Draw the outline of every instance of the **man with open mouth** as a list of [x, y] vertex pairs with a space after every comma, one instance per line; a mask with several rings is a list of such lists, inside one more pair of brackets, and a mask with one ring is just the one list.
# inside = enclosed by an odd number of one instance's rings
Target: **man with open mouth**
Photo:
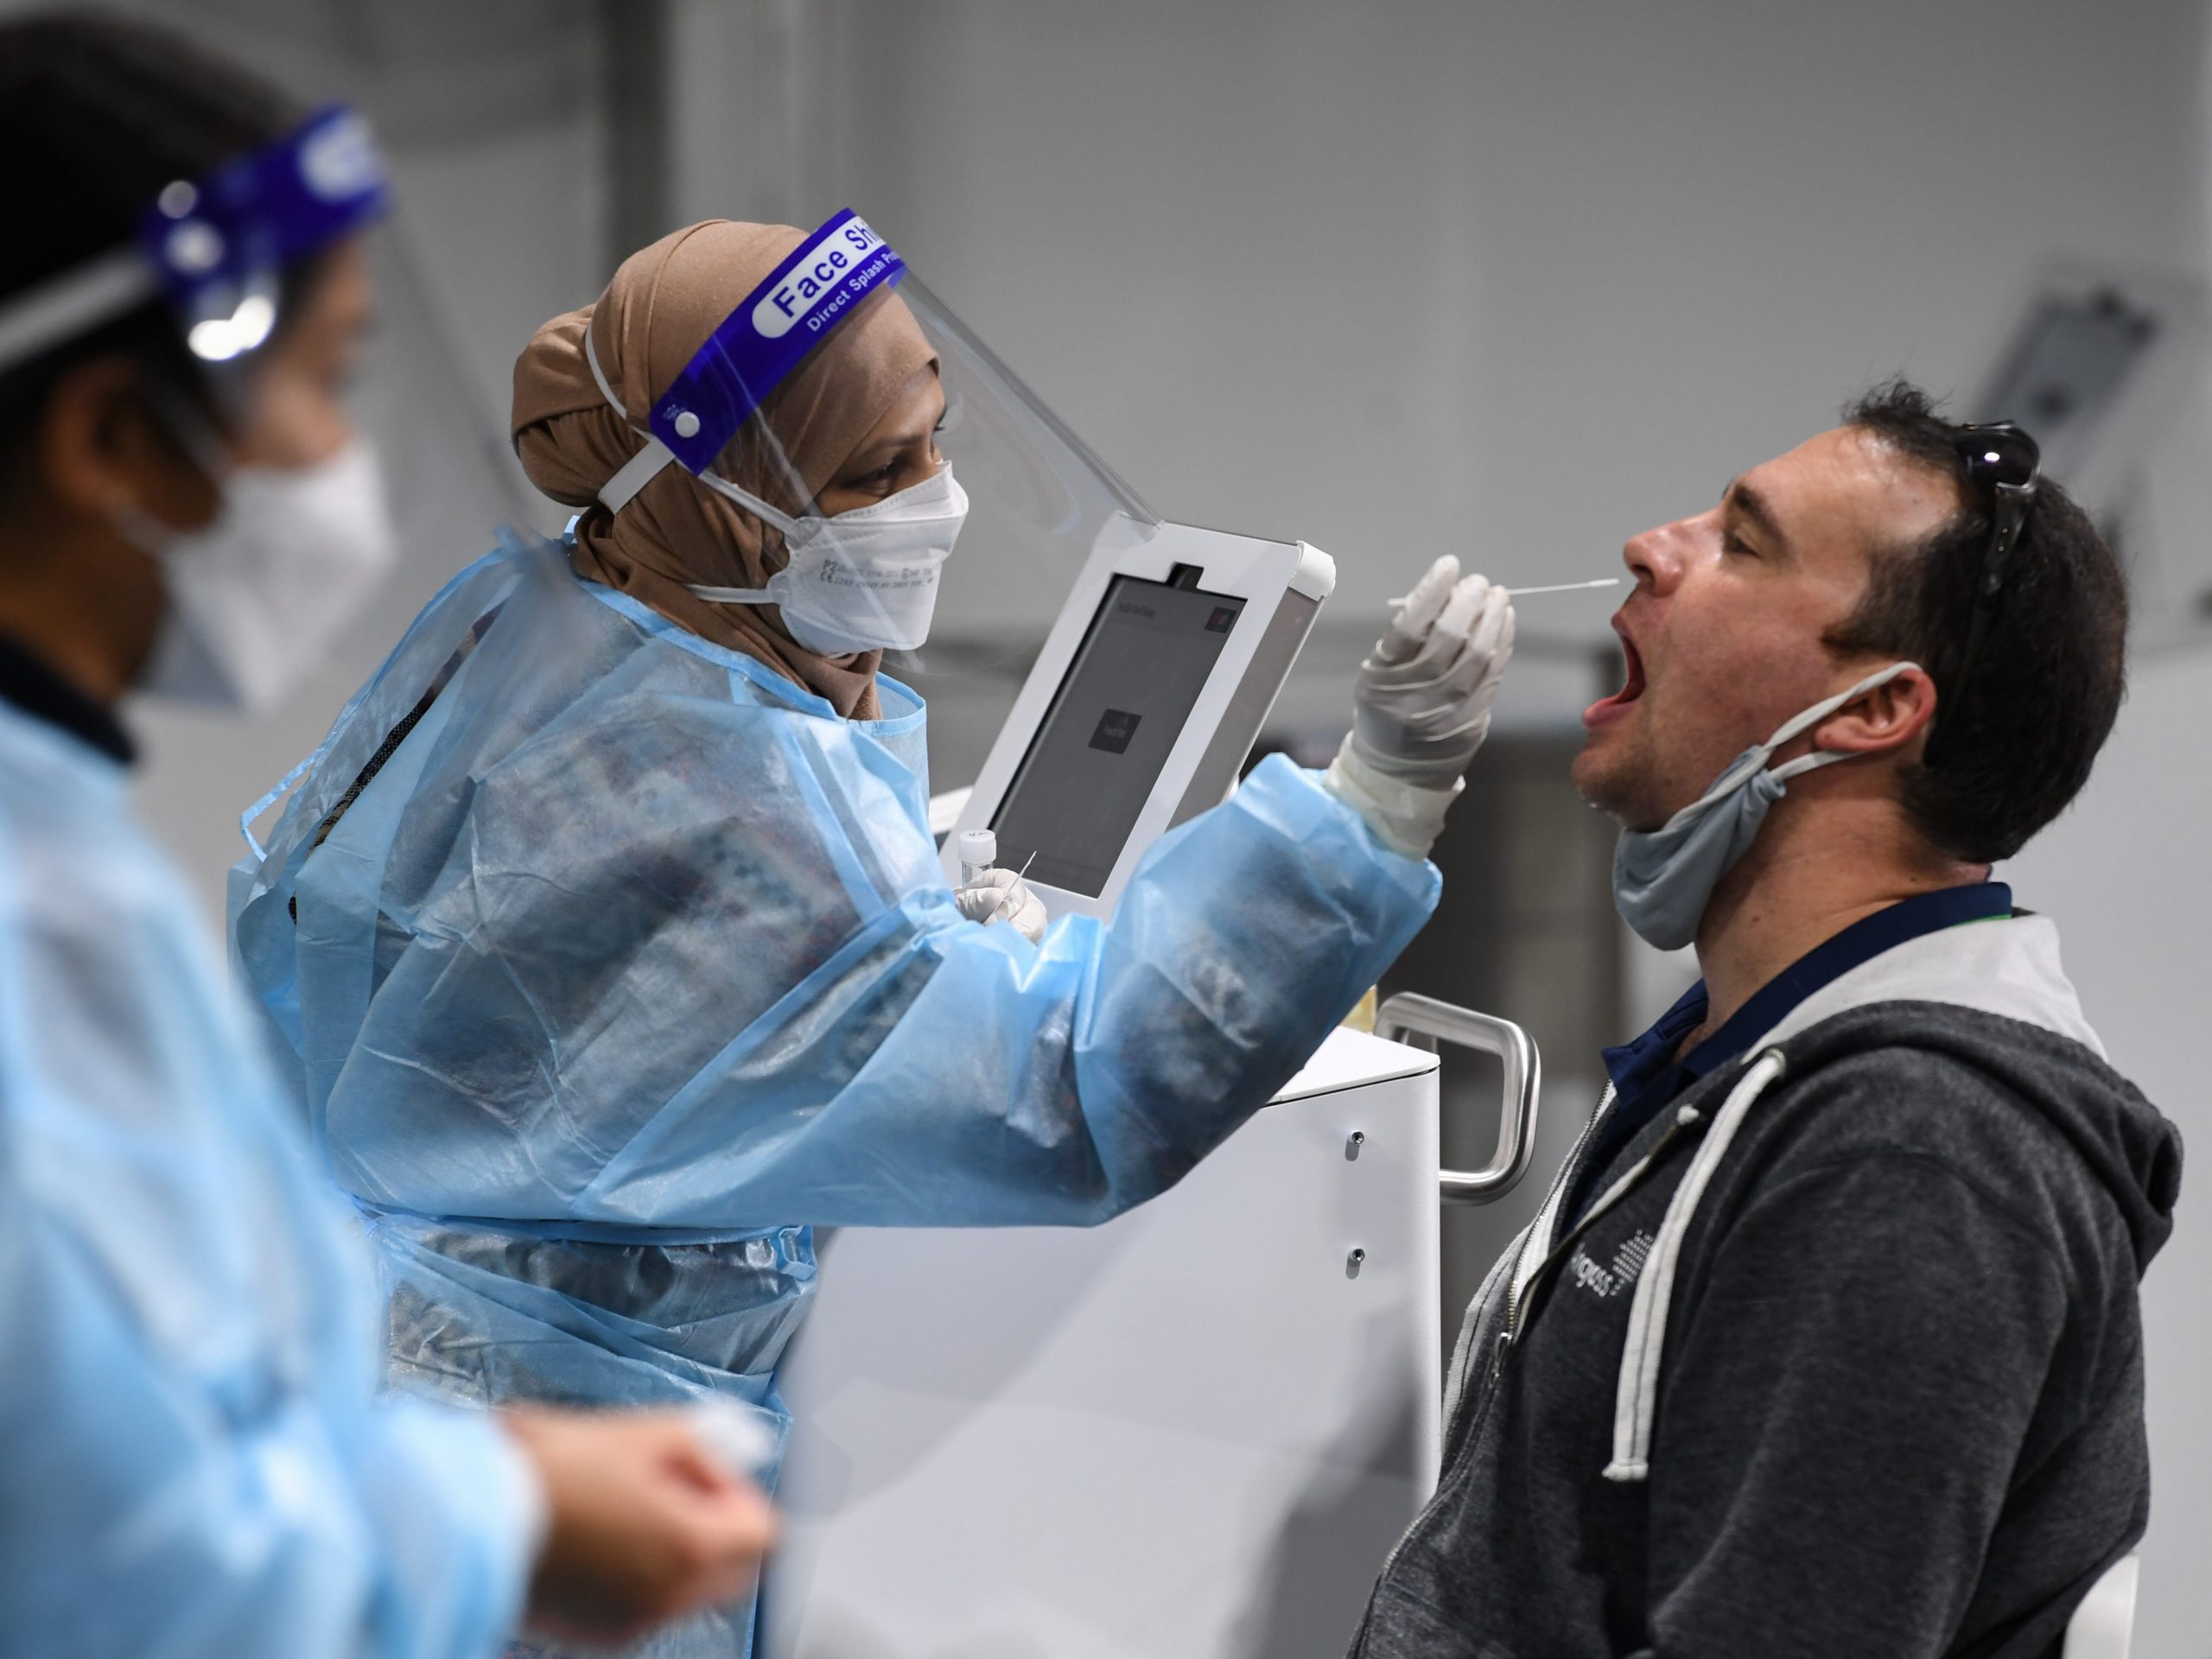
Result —
[[1467, 1315], [1452, 1367], [1440, 1488], [1385, 1568], [1352, 1650], [1357, 1656], [2057, 1655], [2077, 1604], [2141, 1537], [2149, 1508], [2139, 1279], [2170, 1230], [2181, 1154], [2175, 1129], [2109, 1063], [2061, 968], [2055, 924], [2021, 908], [1991, 872], [2060, 813], [2084, 785], [2123, 696], [2126, 597], [2113, 556], [2015, 426], [1955, 426], [1902, 381], [1854, 404], [1840, 426], [1741, 474], [1710, 510], [1637, 535], [1624, 549], [1635, 589], [1615, 619], [1626, 663], [1622, 690], [1589, 708], [1575, 785], [1623, 826], [1613, 882], [1626, 921], [1661, 949], [1694, 946], [1702, 979], [1647, 1033], [1605, 1055], [1612, 1083], [1535, 1220], [1500, 1260]]

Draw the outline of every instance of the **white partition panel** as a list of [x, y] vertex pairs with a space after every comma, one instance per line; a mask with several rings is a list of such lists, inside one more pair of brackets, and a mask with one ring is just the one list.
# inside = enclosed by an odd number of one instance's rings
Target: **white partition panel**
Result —
[[780, 1491], [786, 1539], [766, 1579], [760, 1649], [766, 1659], [1339, 1659], [1383, 1559], [1432, 1485], [1440, 1436], [1436, 1066], [1433, 1055], [1348, 1031], [1335, 1033], [1280, 1098], [1171, 1193], [1096, 1230], [841, 1231], [823, 1240], [818, 1304], [783, 1369], [782, 1387], [797, 1421]]

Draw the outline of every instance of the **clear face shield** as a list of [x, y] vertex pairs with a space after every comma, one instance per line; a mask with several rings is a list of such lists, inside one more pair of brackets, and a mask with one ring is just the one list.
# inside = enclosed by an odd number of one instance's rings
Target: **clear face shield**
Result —
[[[601, 492], [601, 503], [617, 513], [651, 478], [672, 464], [738, 507], [759, 526], [765, 580], [760, 588], [695, 587], [710, 602], [776, 607], [786, 630], [802, 647], [827, 656], [878, 649], [894, 653], [893, 671], [914, 678], [1003, 666], [1007, 702], [1029, 648], [1043, 637], [1077, 573], [1104, 537], [1141, 541], [1158, 523], [1154, 513], [908, 271], [902, 259], [865, 220], [848, 210], [826, 222], [735, 308], [652, 404], [647, 446]], [[610, 404], [622, 406], [594, 355], [592, 366]]]
[[156, 302], [168, 309], [197, 388], [159, 374], [140, 382], [145, 406], [217, 492], [217, 510], [204, 524], [174, 525], [129, 503], [113, 511], [115, 526], [161, 563], [168, 597], [164, 625], [140, 686], [181, 701], [257, 709], [273, 706], [388, 572], [393, 551], [378, 458], [361, 437], [344, 397], [372, 308], [366, 261], [356, 235], [385, 209], [385, 168], [365, 123], [350, 111], [333, 106], [276, 142], [234, 158], [201, 179], [172, 181], [141, 211], [130, 241], [22, 295], [0, 315], [0, 365], [15, 366]]
[[174, 181], [142, 210], [131, 240], [20, 296], [0, 312], [0, 370], [15, 366], [160, 298], [167, 302], [186, 348], [221, 412], [232, 415], [248, 394], [251, 370], [277, 331], [287, 301], [287, 273], [379, 218], [386, 205], [385, 166], [365, 121], [353, 111], [336, 105], [322, 110], [277, 142], [234, 159], [204, 179]]
[[270, 143], [233, 158], [202, 178], [174, 180], [142, 209], [130, 240], [0, 306], [0, 373], [25, 364], [156, 302], [169, 313], [201, 397], [156, 379], [145, 386], [149, 408], [219, 494], [213, 522], [184, 530], [126, 513], [118, 522], [163, 561], [172, 611], [180, 614], [149, 676], [149, 687], [182, 700], [272, 709], [284, 688], [327, 671], [340, 696], [421, 595], [379, 592], [409, 548], [473, 549], [490, 522], [521, 516], [526, 495], [493, 422], [454, 370], [463, 360], [391, 220], [385, 162], [364, 118], [333, 105]]
[[[220, 870], [235, 853], [226, 810], [266, 787], [270, 753], [305, 752], [433, 589], [483, 546], [489, 524], [527, 518], [532, 498], [507, 448], [496, 401], [463, 374], [467, 359], [392, 214], [384, 162], [363, 119], [334, 106], [200, 178], [174, 181], [144, 207], [126, 241], [0, 304], [0, 374], [19, 369], [155, 303], [172, 319], [197, 387], [149, 384], [148, 406], [219, 493], [216, 517], [203, 527], [131, 526], [161, 561], [171, 611], [156, 655], [166, 697], [133, 716], [150, 743], [137, 791], [188, 867]], [[301, 444], [302, 464], [241, 465], [238, 440], [254, 427]], [[338, 357], [300, 372], [304, 335], [342, 334]], [[209, 723], [186, 702], [241, 708], [252, 718]], [[326, 328], [340, 288], [351, 289], [346, 327]], [[316, 448], [302, 442], [310, 426], [324, 434]]]

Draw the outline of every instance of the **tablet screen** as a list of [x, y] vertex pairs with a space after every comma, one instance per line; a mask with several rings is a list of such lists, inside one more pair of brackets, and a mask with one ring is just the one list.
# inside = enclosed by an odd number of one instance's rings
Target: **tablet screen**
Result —
[[1030, 879], [1090, 898], [1099, 896], [1245, 604], [1243, 599], [1128, 576], [1116, 577], [992, 821], [1001, 868], [1027, 870]]

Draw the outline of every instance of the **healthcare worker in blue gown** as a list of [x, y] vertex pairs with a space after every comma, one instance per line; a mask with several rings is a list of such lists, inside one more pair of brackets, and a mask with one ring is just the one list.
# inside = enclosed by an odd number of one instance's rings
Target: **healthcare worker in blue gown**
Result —
[[164, 31], [119, 22], [40, 17], [0, 24], [0, 151], [16, 178], [0, 254], [0, 1652], [22, 1659], [489, 1659], [525, 1605], [566, 1627], [615, 1633], [742, 1590], [767, 1536], [766, 1503], [718, 1468], [679, 1418], [466, 1412], [375, 1396], [383, 1369], [375, 1287], [354, 1226], [259, 1058], [192, 900], [130, 809], [131, 742], [116, 709], [130, 689], [232, 706], [276, 697], [380, 577], [389, 549], [376, 462], [339, 400], [372, 306], [363, 236], [383, 197], [377, 156], [359, 118], [338, 108], [301, 120], [265, 88]]
[[[928, 831], [921, 702], [878, 667], [882, 651], [922, 644], [942, 569], [970, 512], [957, 438], [1051, 425], [947, 404], [992, 366], [899, 289], [900, 261], [849, 213], [817, 231], [711, 221], [674, 232], [626, 260], [597, 302], [545, 324], [516, 365], [513, 436], [531, 480], [580, 514], [564, 543], [517, 542], [466, 570], [424, 611], [299, 777], [267, 843], [234, 874], [234, 950], [332, 1173], [370, 1219], [386, 1274], [394, 1377], [467, 1398], [641, 1402], [728, 1396], [782, 1424], [773, 1373], [815, 1287], [812, 1225], [1092, 1224], [1163, 1192], [1271, 1098], [1432, 913], [1440, 880], [1424, 855], [1478, 742], [1511, 640], [1506, 596], [1446, 558], [1424, 577], [1359, 677], [1354, 734], [1326, 776], [1271, 757], [1231, 797], [1153, 847], [1108, 920], [1043, 918], [1014, 876], [956, 894]], [[700, 1636], [696, 1652], [742, 1652], [750, 1636], [740, 1619]]]

